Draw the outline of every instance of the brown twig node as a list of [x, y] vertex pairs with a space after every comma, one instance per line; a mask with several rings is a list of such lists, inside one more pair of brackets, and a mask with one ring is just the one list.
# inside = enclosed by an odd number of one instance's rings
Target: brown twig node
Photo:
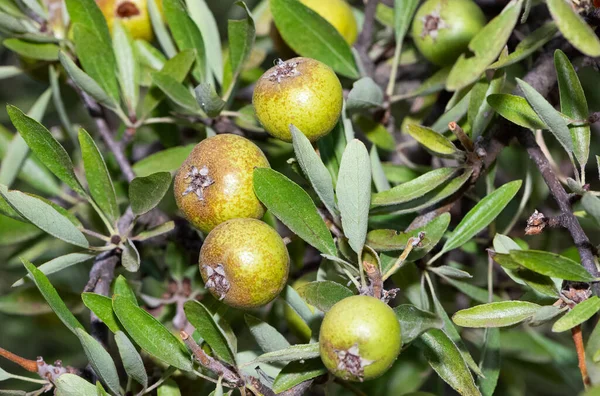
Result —
[[463, 146], [467, 151], [472, 152], [474, 151], [474, 146], [472, 140], [468, 137], [464, 131], [456, 122], [453, 121], [448, 124], [448, 126], [451, 132], [452, 131], [459, 140]]

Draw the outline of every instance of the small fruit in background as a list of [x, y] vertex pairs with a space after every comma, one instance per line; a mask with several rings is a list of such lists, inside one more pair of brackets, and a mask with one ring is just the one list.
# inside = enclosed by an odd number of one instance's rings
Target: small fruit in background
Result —
[[486, 18], [479, 6], [471, 0], [427, 0], [417, 11], [413, 20], [412, 31], [412, 36], [418, 50], [426, 59], [439, 66], [451, 65], [458, 57], [468, 49], [468, 45], [471, 40], [486, 24]]
[[[147, 41], [152, 41], [154, 36], [147, 5], [147, 0], [96, 0], [106, 20], [111, 33], [115, 18], [120, 20], [126, 30], [129, 32], [133, 39], [139, 39]], [[157, 5], [162, 12], [162, 0], [156, 0]]]
[[255, 168], [270, 167], [269, 163], [262, 151], [256, 145], [246, 138], [231, 134], [222, 134], [204, 140], [195, 147], [180, 168], [175, 177], [174, 188], [176, 203], [188, 221], [201, 231], [207, 233], [220, 224], [228, 220], [236, 218], [260, 218], [264, 215], [265, 209], [256, 196], [253, 187], [253, 172]]
[[207, 288], [216, 298], [233, 307], [244, 309], [256, 308], [265, 305], [277, 297], [287, 282], [290, 260], [286, 246], [280, 235], [270, 226], [259, 220], [246, 218], [230, 220], [218, 226], [209, 234], [201, 248], [199, 262], [201, 274]]
[[[311, 337], [312, 333], [311, 329], [304, 321], [288, 304], [284, 304], [284, 316], [289, 328], [297, 337], [303, 341], [309, 341]], [[310, 272], [295, 280], [291, 286], [299, 293], [300, 297], [304, 297], [300, 289], [303, 285], [316, 280], [317, 272]], [[307, 304], [310, 310], [314, 313], [316, 308], [311, 305]]]
[[327, 312], [321, 325], [319, 339], [321, 359], [330, 372], [341, 379], [360, 382], [378, 377], [385, 373], [396, 359], [400, 352], [402, 344], [400, 324], [393, 310], [386, 304], [380, 300], [370, 296], [353, 296], [344, 299], [337, 303]]
[[341, 83], [332, 69], [328, 66], [311, 58], [298, 57], [285, 61], [279, 60], [275, 66], [265, 72], [256, 84], [253, 96], [253, 103], [258, 120], [269, 134], [284, 141], [291, 142], [292, 138], [289, 128], [292, 124], [305, 134], [309, 140], [315, 141], [326, 135], [333, 129], [341, 114], [343, 102], [343, 95]]
[[355, 18], [351, 6], [344, 0], [300, 0], [304, 5], [313, 10], [335, 27], [335, 29], [339, 32], [349, 45], [352, 45], [356, 41], [358, 34], [357, 22]]

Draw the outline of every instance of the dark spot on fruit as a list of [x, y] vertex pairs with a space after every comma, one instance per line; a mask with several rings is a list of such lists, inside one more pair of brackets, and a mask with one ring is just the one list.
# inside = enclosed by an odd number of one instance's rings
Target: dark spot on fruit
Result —
[[374, 362], [360, 357], [358, 345], [354, 344], [352, 347], [347, 350], [335, 350], [338, 360], [338, 364], [337, 369], [343, 371], [347, 372], [353, 376], [357, 378], [362, 382], [364, 379], [364, 367]]
[[187, 187], [182, 194], [184, 197], [190, 193], [195, 193], [199, 200], [204, 201], [204, 190], [215, 182], [213, 178], [209, 175], [209, 171], [207, 166], [203, 166], [200, 170], [196, 167], [192, 166], [189, 172], [185, 175], [185, 180], [189, 179]]
[[437, 38], [439, 29], [440, 30], [448, 27], [445, 21], [441, 17], [439, 10], [435, 10], [435, 11], [427, 15], [422, 18], [423, 26], [423, 30], [421, 36], [423, 38], [430, 35], [433, 40]]
[[138, 7], [132, 2], [128, 1], [126, 1], [118, 5], [116, 12], [116, 15], [121, 18], [130, 18], [134, 16], [140, 15], [140, 11]]
[[205, 285], [208, 289], [212, 290], [219, 298], [220, 301], [224, 299], [231, 286], [229, 281], [227, 280], [224, 268], [222, 264], [218, 264], [215, 268], [205, 265], [204, 268], [208, 279]]

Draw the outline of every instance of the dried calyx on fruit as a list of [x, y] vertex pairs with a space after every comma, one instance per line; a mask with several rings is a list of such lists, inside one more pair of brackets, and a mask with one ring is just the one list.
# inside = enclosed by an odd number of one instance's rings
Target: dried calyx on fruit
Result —
[[216, 298], [233, 307], [245, 309], [263, 306], [277, 297], [285, 285], [288, 277], [290, 259], [285, 244], [279, 234], [272, 228], [264, 222], [254, 219], [234, 219], [226, 222], [215, 228], [207, 237], [201, 249], [199, 260], [200, 271], [206, 287]]
[[253, 143], [247, 139], [236, 135], [228, 134], [222, 134], [206, 139], [199, 143], [184, 162], [175, 177], [174, 192], [177, 204], [188, 221], [200, 230], [206, 233], [225, 221], [235, 218], [261, 218], [264, 213], [264, 208], [256, 196], [253, 189], [253, 170], [258, 167], [269, 167], [269, 163], [261, 150]]
[[399, 354], [402, 345], [400, 325], [395, 313], [387, 304], [371, 296], [352, 296], [337, 303], [327, 312], [322, 323], [319, 336], [320, 351], [321, 359], [328, 370], [338, 377], [347, 380], [360, 382], [378, 377], [387, 371]]
[[341, 114], [343, 102], [343, 95], [341, 83], [331, 68], [320, 62], [309, 58], [298, 57], [285, 61], [278, 60], [274, 67], [266, 71], [256, 84], [253, 96], [253, 103], [257, 117], [267, 132], [272, 136], [288, 142], [292, 140], [290, 129], [291, 123], [295, 126], [313, 142], [330, 132], [337, 122]]

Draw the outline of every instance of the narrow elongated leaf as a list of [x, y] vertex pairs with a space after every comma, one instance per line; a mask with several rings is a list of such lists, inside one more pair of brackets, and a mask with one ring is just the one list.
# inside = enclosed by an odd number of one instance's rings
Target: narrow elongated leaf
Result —
[[40, 271], [30, 262], [23, 258], [21, 260], [28, 272], [33, 278], [34, 282], [41, 293], [52, 309], [69, 330], [76, 334], [76, 329], [84, 330], [82, 325], [75, 317], [68, 308], [46, 276]]
[[[557, 50], [554, 55], [554, 61], [557, 74], [560, 96], [561, 112], [572, 119], [577, 120], [584, 120], [589, 116], [589, 112], [586, 97], [580, 81], [574, 68], [564, 52]], [[589, 156], [590, 136], [590, 126], [569, 126], [572, 138], [574, 156], [583, 167], [586, 164]]]
[[197, 26], [189, 15], [183, 4], [180, 0], [163, 0], [163, 6], [164, 14], [174, 39], [179, 49], [182, 51], [186, 49], [195, 49], [196, 63], [192, 73], [195, 79], [201, 82], [206, 82], [208, 77], [207, 73], [205, 47], [203, 38]]
[[581, 202], [583, 207], [587, 213], [591, 216], [600, 224], [600, 199], [594, 195], [588, 192], [583, 195]]
[[237, 5], [244, 9], [245, 18], [240, 20], [228, 20], [229, 61], [232, 71], [233, 78], [235, 79], [250, 54], [254, 43], [256, 32], [254, 21], [245, 3], [241, 2], [236, 2]]
[[[501, 92], [504, 86], [506, 78], [505, 72], [501, 70], [495, 72], [493, 78], [489, 84], [478, 82], [472, 92], [470, 102], [470, 106], [468, 114], [468, 118], [471, 124], [471, 138], [474, 139], [482, 135], [489, 124], [494, 114], [493, 110], [486, 100], [490, 95]], [[476, 89], [480, 93], [479, 97], [475, 93]]]
[[539, 129], [548, 129], [548, 126], [542, 121], [529, 104], [525, 98], [519, 96], [507, 94], [491, 94], [487, 99], [489, 105], [504, 118], [520, 126], [534, 130]]
[[138, 241], [144, 241], [155, 237], [161, 235], [171, 232], [175, 227], [174, 221], [169, 221], [162, 224], [151, 229], [146, 230], [141, 232], [130, 239]]
[[480, 395], [481, 394], [476, 386], [472, 376], [463, 357], [455, 344], [442, 330], [436, 329], [431, 329], [420, 336], [418, 346], [423, 350], [424, 354], [430, 365], [443, 380], [460, 394], [464, 396]]
[[78, 228], [68, 219], [61, 214], [50, 205], [40, 199], [23, 193], [19, 191], [8, 191], [5, 186], [0, 185], [0, 194], [18, 214], [45, 232], [68, 243], [85, 248], [89, 247], [88, 241]]
[[116, 195], [112, 181], [104, 160], [100, 151], [91, 137], [84, 129], [80, 129], [79, 134], [79, 141], [81, 149], [86, 177], [90, 191], [91, 196], [108, 218], [114, 223], [119, 218], [119, 209], [117, 204]]
[[424, 174], [410, 181], [401, 184], [389, 190], [374, 194], [371, 201], [373, 206], [386, 206], [404, 203], [420, 197], [435, 189], [452, 177], [456, 172], [456, 168], [439, 168]]
[[113, 297], [117, 295], [128, 300], [135, 305], [138, 306], [137, 298], [134, 292], [129, 285], [126, 279], [123, 275], [119, 275], [115, 281], [113, 288]]
[[145, 177], [160, 172], [167, 172], [174, 173], [181, 165], [194, 148], [194, 143], [189, 145], [175, 147], [163, 150], [155, 154], [149, 156], [137, 162], [133, 166], [133, 170], [138, 177]]
[[485, 327], [501, 327], [510, 326], [523, 321], [533, 316], [541, 307], [537, 304], [532, 303], [525, 301], [504, 301], [480, 305], [459, 311], [453, 315], [452, 320], [458, 325], [464, 327], [472, 327], [476, 328]]
[[200, 335], [220, 358], [230, 364], [235, 365], [235, 356], [227, 341], [226, 336], [215, 320], [213, 316], [204, 305], [197, 301], [187, 301], [184, 306], [186, 316], [189, 321], [196, 329]]
[[482, 73], [495, 61], [505, 46], [517, 22], [523, 4], [523, 0], [513, 0], [505, 6], [502, 12], [493, 19], [482, 29], [477, 34], [469, 43], [469, 49], [476, 55], [468, 57], [463, 53], [455, 63], [448, 77], [446, 88], [452, 92], [467, 86], [480, 78]]
[[167, 30], [164, 19], [164, 14], [157, 4], [157, 0], [147, 0], [148, 6], [148, 14], [149, 14], [154, 32], [161, 47], [167, 56], [171, 58], [177, 55], [177, 51], [170, 35]]
[[320, 215], [312, 200], [302, 188], [283, 175], [271, 169], [265, 168], [260, 168], [254, 170], [254, 190], [258, 198], [269, 210], [293, 232], [323, 253], [336, 256], [337, 252], [332, 236]]
[[80, 341], [86, 355], [94, 371], [103, 382], [114, 394], [118, 394], [120, 390], [119, 379], [115, 365], [111, 356], [97, 340], [91, 336], [81, 328], [76, 328], [76, 334]]
[[185, 86], [177, 81], [169, 75], [160, 72], [156, 72], [152, 76], [153, 83], [164, 92], [169, 99], [189, 112], [196, 113], [199, 109], [199, 105], [194, 97]]
[[354, 83], [353, 87], [348, 96], [346, 104], [346, 109], [351, 112], [354, 111], [364, 111], [380, 107], [383, 103], [384, 95], [380, 87], [369, 77], [364, 77]]
[[389, 190], [391, 187], [390, 183], [386, 176], [384, 168], [379, 156], [376, 146], [372, 146], [370, 152], [371, 167], [372, 173], [373, 183], [377, 191], [380, 192]]
[[457, 148], [451, 141], [439, 133], [429, 128], [415, 124], [409, 124], [406, 129], [408, 133], [434, 155], [445, 158], [458, 158], [463, 156], [463, 152]]
[[306, 303], [302, 297], [298, 293], [295, 289], [288, 285], [287, 285], [281, 296], [284, 300], [302, 319], [306, 324], [310, 324], [314, 317], [313, 311]]
[[[69, 267], [89, 260], [96, 256], [86, 253], [70, 253], [63, 256], [58, 257], [47, 262], [46, 262], [36, 268], [44, 274], [44, 275], [48, 275], [62, 270]], [[12, 286], [14, 287], [19, 286], [24, 284], [24, 277], [16, 282]], [[28, 274], [27, 278], [32, 278], [32, 276]]]
[[290, 346], [289, 342], [273, 327], [267, 323], [251, 315], [245, 315], [245, 321], [260, 348], [261, 348], [263, 352], [271, 352], [284, 349]]
[[338, 73], [351, 78], [357, 78], [359, 74], [355, 64], [352, 52], [348, 44], [336, 29], [317, 13], [296, 0], [271, 0], [270, 6], [277, 29], [287, 44], [298, 54], [318, 60], [330, 66]]
[[504, 185], [485, 197], [472, 209], [467, 214], [461, 221], [443, 247], [443, 252], [458, 248], [468, 241], [486, 227], [498, 216], [517, 193], [522, 183], [520, 180], [508, 183]]
[[339, 220], [339, 213], [336, 206], [334, 192], [333, 183], [331, 175], [316, 152], [307, 137], [292, 124], [290, 130], [292, 135], [294, 151], [299, 164], [304, 174], [310, 182], [313, 188], [334, 219]]
[[548, 22], [541, 26], [526, 37], [516, 46], [514, 51], [507, 56], [497, 61], [488, 67], [491, 69], [497, 69], [512, 65], [521, 61], [539, 49], [554, 37], [558, 30], [558, 28], [554, 22]]
[[121, 262], [124, 268], [130, 272], [135, 272], [139, 269], [141, 262], [139, 253], [137, 249], [131, 240], [127, 239], [123, 245], [123, 249], [121, 257]]
[[81, 294], [81, 297], [86, 307], [92, 311], [114, 334], [122, 330], [122, 328], [113, 310], [111, 298], [99, 294], [86, 292]]
[[144, 177], [137, 177], [130, 183], [129, 190], [129, 194], [132, 210], [136, 215], [141, 215], [151, 210], [157, 205], [158, 205], [170, 187], [171, 181], [171, 175], [167, 172], [160, 172]]
[[218, 27], [212, 12], [208, 6], [205, 0], [186, 0], [186, 4], [188, 9], [189, 15], [198, 27], [204, 40], [207, 63], [216, 79], [220, 85], [223, 81], [223, 65], [221, 41]]
[[15, 66], [0, 66], [0, 80], [9, 78], [20, 75], [24, 72], [23, 70]]
[[518, 85], [523, 92], [527, 100], [531, 105], [538, 116], [548, 127], [550, 131], [561, 144], [568, 153], [573, 153], [573, 142], [571, 137], [571, 133], [564, 120], [551, 104], [539, 93], [532, 87], [523, 80], [517, 79]]
[[[286, 362], [306, 360], [319, 357], [319, 343], [312, 343], [310, 344], [300, 344], [291, 346], [285, 349], [267, 353], [261, 355], [252, 361], [253, 364], [264, 362]], [[246, 363], [248, 366], [250, 363]]]
[[316, 281], [305, 284], [299, 287], [297, 291], [301, 294], [308, 304], [316, 307], [323, 312], [327, 312], [338, 302], [354, 294], [350, 289], [338, 283], [331, 281]]
[[480, 365], [485, 377], [478, 377], [477, 382], [482, 395], [487, 396], [493, 396], [495, 390], [498, 382], [501, 364], [501, 358], [500, 351], [501, 347], [500, 342], [500, 330], [497, 328], [488, 328], [485, 332], [485, 342]]
[[125, 334], [124, 332], [120, 331], [115, 333], [115, 339], [124, 368], [127, 374], [137, 382], [145, 389], [148, 385], [148, 377], [141, 357], [133, 344]]
[[[469, 297], [475, 301], [482, 303], [487, 303], [489, 300], [489, 295], [487, 290], [467, 282], [460, 281], [447, 276], [443, 276], [445, 280], [464, 294]], [[495, 302], [501, 302], [502, 298], [498, 297], [497, 295], [493, 294], [491, 299]]]
[[540, 274], [561, 279], [567, 280], [588, 282], [596, 279], [591, 275], [578, 263], [568, 258], [551, 252], [531, 250], [522, 251], [518, 250], [510, 250], [510, 257], [522, 266]]
[[7, 111], [12, 122], [30, 148], [36, 155], [38, 159], [60, 179], [75, 191], [83, 196], [87, 196], [75, 175], [72, 162], [64, 148], [58, 143], [47, 129], [33, 118], [29, 117], [16, 107], [8, 105]]
[[418, 308], [413, 305], [405, 304], [393, 308], [400, 323], [402, 332], [402, 340], [403, 344], [408, 344], [410, 343], [423, 333], [431, 329], [442, 329], [445, 323], [438, 316], [431, 312], [425, 311]]
[[3, 46], [19, 54], [20, 55], [28, 58], [46, 61], [54, 61], [58, 60], [59, 47], [55, 44], [49, 43], [34, 43], [14, 38], [7, 39], [2, 42]]
[[96, 387], [86, 380], [75, 374], [66, 373], [61, 375], [55, 380], [56, 392], [56, 396], [97, 396], [97, 391]]
[[142, 348], [150, 354], [170, 365], [185, 371], [192, 371], [192, 366], [191, 360], [189, 354], [184, 352], [182, 343], [165, 327], [160, 322], [147, 312], [134, 304], [127, 298], [116, 295], [113, 298], [113, 309], [120, 322], [134, 341]]
[[100, 40], [109, 46], [111, 41], [107, 23], [100, 9], [94, 0], [66, 0], [65, 2], [70, 19], [73, 24], [78, 23], [90, 29], [97, 37]]
[[211, 84], [207, 83], [202, 83], [195, 88], [195, 92], [197, 101], [203, 111], [210, 117], [217, 117], [225, 107], [226, 103], [216, 92], [214, 88]]
[[274, 380], [272, 390], [278, 394], [292, 388], [301, 383], [317, 377], [327, 373], [327, 371], [320, 358], [310, 359], [306, 361], [295, 361], [288, 364], [282, 369]]
[[118, 18], [115, 18], [113, 25], [113, 48], [115, 55], [118, 74], [118, 80], [126, 103], [129, 110], [130, 114], [135, 114], [136, 109], [139, 97], [139, 82], [140, 76], [139, 63], [137, 62], [133, 40]]
[[600, 56], [600, 41], [591, 27], [579, 16], [570, 3], [564, 0], [547, 0], [547, 5], [553, 18], [561, 32], [568, 41], [581, 52], [589, 56], [594, 57]]
[[336, 189], [336, 194], [341, 215], [342, 227], [352, 249], [359, 254], [362, 250], [366, 239], [371, 190], [371, 174], [369, 153], [363, 143], [355, 139], [348, 144], [343, 154], [338, 175], [338, 179]]
[[600, 298], [593, 296], [588, 299], [578, 304], [565, 315], [555, 322], [552, 328], [552, 332], [562, 332], [570, 329], [588, 320], [600, 310]]

